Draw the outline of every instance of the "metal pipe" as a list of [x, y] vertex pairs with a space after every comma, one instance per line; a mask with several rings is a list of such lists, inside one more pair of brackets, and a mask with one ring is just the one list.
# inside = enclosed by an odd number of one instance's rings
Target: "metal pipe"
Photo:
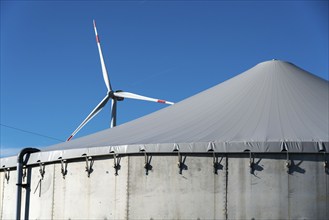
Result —
[[17, 191], [16, 210], [16, 219], [19, 220], [20, 220], [21, 216], [21, 199], [22, 187], [24, 187], [22, 183], [22, 181], [23, 165], [25, 165], [27, 161], [26, 159], [25, 163], [23, 160], [25, 155], [28, 154], [40, 151], [39, 149], [33, 148], [25, 148], [21, 150], [17, 157]]

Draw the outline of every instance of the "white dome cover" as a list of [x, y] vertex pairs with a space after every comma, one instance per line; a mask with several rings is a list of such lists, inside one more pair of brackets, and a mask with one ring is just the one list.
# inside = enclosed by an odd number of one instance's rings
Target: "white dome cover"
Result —
[[[329, 86], [328, 82], [288, 62], [274, 60], [261, 63], [231, 79], [169, 107], [122, 125], [67, 142], [51, 146], [40, 153], [49, 158], [55, 159], [58, 155], [69, 157], [85, 152], [87, 154], [96, 154], [113, 152], [122, 153], [131, 153], [138, 152], [142, 149], [151, 152], [170, 152], [177, 150], [184, 152], [206, 152], [211, 149], [217, 152], [241, 152], [247, 150], [255, 152], [279, 152], [285, 149], [292, 152], [312, 152], [327, 151], [329, 147]], [[52, 151], [56, 151], [53, 156], [48, 156]]]

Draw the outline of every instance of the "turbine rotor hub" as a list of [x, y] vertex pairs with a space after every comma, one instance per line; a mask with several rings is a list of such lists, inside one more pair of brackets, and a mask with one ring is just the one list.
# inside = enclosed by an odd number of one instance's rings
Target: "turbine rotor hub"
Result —
[[116, 96], [114, 95], [114, 91], [109, 91], [108, 94], [110, 98], [115, 99], [116, 99]]
[[114, 92], [115, 91], [112, 91], [108, 92], [108, 94], [110, 98], [115, 100], [118, 101], [123, 101], [124, 99], [124, 98], [116, 96], [115, 95], [114, 93], [119, 93], [124, 91], [122, 90], [118, 90]]

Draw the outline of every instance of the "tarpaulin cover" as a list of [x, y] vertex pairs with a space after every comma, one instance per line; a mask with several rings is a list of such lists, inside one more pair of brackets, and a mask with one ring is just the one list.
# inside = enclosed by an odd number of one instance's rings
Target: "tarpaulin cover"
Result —
[[51, 146], [43, 150], [39, 155], [44, 154], [43, 158], [52, 158], [61, 155], [74, 156], [82, 153], [93, 154], [108, 152], [131, 153], [143, 150], [151, 152], [170, 152], [177, 150], [184, 152], [205, 152], [212, 150], [219, 152], [241, 152], [247, 150], [258, 152], [279, 152], [286, 150], [293, 152], [316, 152], [328, 150], [329, 134], [329, 82], [314, 75], [288, 62], [273, 60], [261, 63], [231, 79], [169, 107], [122, 125], [67, 142]]

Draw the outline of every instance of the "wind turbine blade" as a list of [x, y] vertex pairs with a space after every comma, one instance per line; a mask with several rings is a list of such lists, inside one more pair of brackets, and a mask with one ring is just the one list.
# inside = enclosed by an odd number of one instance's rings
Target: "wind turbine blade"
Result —
[[109, 95], [106, 95], [105, 97], [93, 110], [85, 119], [71, 135], [67, 140], [68, 141], [70, 141], [82, 128], [83, 127], [94, 117], [99, 113], [106, 104], [110, 98]]
[[143, 96], [128, 92], [115, 92], [114, 95], [115, 96], [123, 98], [127, 98], [141, 100], [155, 102], [160, 103], [173, 105], [175, 103], [164, 100], [152, 98], [144, 96]]
[[94, 28], [96, 39], [97, 44], [100, 58], [101, 65], [104, 81], [108, 90], [108, 91], [112, 91], [111, 83], [110, 82], [107, 71], [104, 60], [101, 47], [100, 42], [99, 36], [97, 32], [96, 24], [95, 20], [93, 20]]

